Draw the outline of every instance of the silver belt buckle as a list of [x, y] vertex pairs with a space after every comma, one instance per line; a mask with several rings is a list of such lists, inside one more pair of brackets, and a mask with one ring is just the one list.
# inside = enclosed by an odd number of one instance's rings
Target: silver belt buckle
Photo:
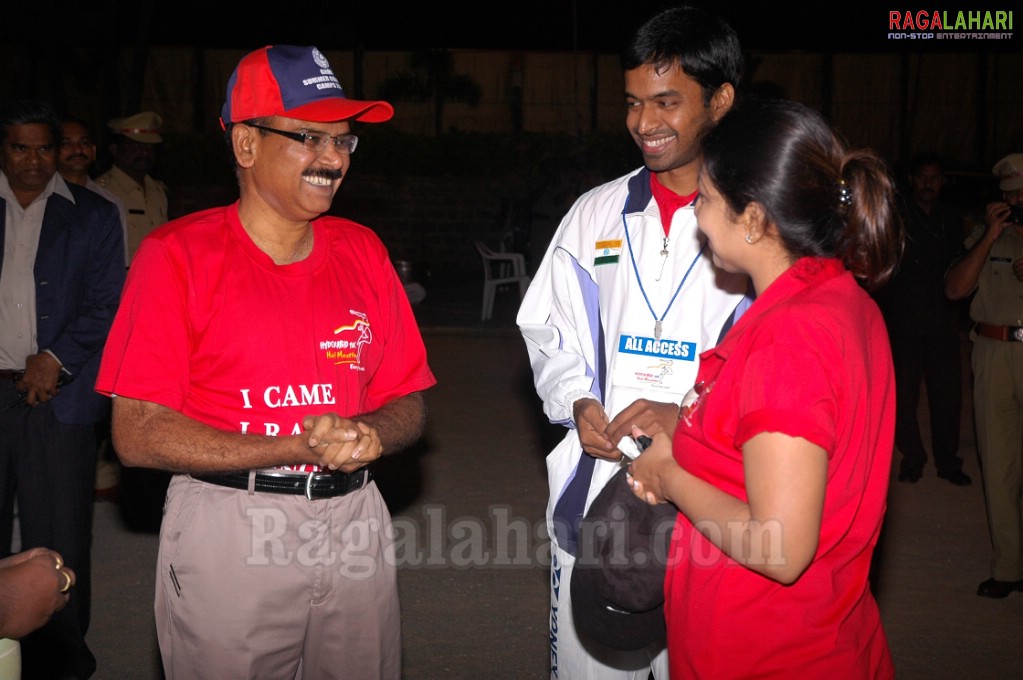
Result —
[[313, 475], [317, 473], [314, 472], [309, 472], [307, 476], [305, 487], [305, 496], [309, 501], [313, 500], [312, 495], [312, 487]]
[[1010, 337], [1011, 340], [1019, 342], [1023, 342], [1023, 327], [1014, 327], [1011, 332]]

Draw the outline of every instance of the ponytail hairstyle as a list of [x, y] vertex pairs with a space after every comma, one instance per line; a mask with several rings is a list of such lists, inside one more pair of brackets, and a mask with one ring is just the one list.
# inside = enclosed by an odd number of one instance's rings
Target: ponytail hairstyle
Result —
[[788, 101], [748, 99], [728, 112], [702, 140], [704, 158], [702, 172], [713, 183], [735, 214], [741, 214], [751, 202], [761, 204], [767, 221], [776, 225], [781, 241], [793, 260], [806, 256], [838, 258], [869, 290], [881, 286], [894, 272], [903, 251], [903, 234], [894, 204], [895, 186], [883, 161], [869, 150], [848, 150], [819, 114], [804, 105]]

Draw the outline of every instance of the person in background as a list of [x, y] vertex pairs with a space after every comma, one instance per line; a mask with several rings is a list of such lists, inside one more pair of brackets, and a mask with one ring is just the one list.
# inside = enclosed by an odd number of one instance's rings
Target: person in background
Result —
[[[113, 167], [96, 178], [96, 183], [119, 198], [127, 210], [126, 262], [130, 265], [144, 237], [168, 220], [168, 197], [166, 184], [150, 175], [157, 161], [162, 138], [163, 118], [155, 112], [147, 111], [110, 120], [107, 126], [114, 136], [109, 148], [113, 159]], [[116, 468], [117, 485], [114, 494], [126, 524], [131, 530], [154, 531], [159, 526], [170, 476], [164, 471], [120, 466]], [[108, 474], [110, 468], [100, 467], [101, 471]]]
[[110, 408], [109, 400], [93, 390], [103, 347], [118, 304], [124, 280], [123, 232], [116, 207], [95, 193], [64, 181], [56, 170], [61, 121], [49, 105], [33, 101], [11, 102], [0, 118], [0, 245], [0, 431], [0, 556], [11, 553], [12, 509], [16, 500], [22, 548], [46, 546], [60, 553], [77, 572], [78, 586], [67, 605], [45, 625], [22, 641], [25, 678], [87, 678], [97, 665], [85, 639], [90, 619], [90, 561], [96, 450], [95, 426]]
[[64, 608], [70, 598], [70, 591], [77, 579], [74, 571], [65, 565], [59, 553], [43, 548], [34, 548], [0, 560], [0, 680], [19, 680], [21, 676], [21, 651], [18, 639], [45, 625], [54, 613]]
[[[61, 126], [61, 141], [58, 153], [58, 171], [66, 182], [82, 186], [98, 194], [112, 203], [118, 208], [126, 242], [127, 240], [127, 212], [122, 200], [115, 194], [96, 183], [90, 173], [95, 162], [97, 147], [85, 122], [75, 117], [64, 117]], [[126, 245], [125, 254], [125, 266], [128, 265]]]
[[381, 241], [369, 229], [343, 218], [323, 217], [350, 168], [359, 139], [351, 131], [353, 122], [384, 122], [394, 115], [390, 103], [347, 99], [325, 56], [315, 47], [280, 45], [259, 49], [242, 58], [230, 79], [221, 116], [239, 182], [239, 201], [174, 220], [146, 237], [135, 257], [96, 387], [113, 396], [113, 442], [124, 463], [175, 472], [167, 494], [157, 567], [155, 617], [165, 675], [170, 680], [222, 680], [233, 678], [399, 679], [401, 671], [400, 623], [390, 515], [372, 476], [372, 461], [410, 446], [423, 432], [426, 406], [421, 392], [435, 383], [409, 302]]
[[1023, 213], [1023, 153], [1014, 153], [1003, 158], [993, 168], [1002, 197], [986, 206], [983, 225], [979, 225], [966, 239], [967, 252], [947, 273], [945, 292], [951, 300], [959, 300], [975, 293], [970, 306], [970, 316], [975, 325], [970, 337], [973, 341], [972, 364], [974, 379], [973, 397], [978, 448], [984, 485], [989, 529], [992, 543], [991, 577], [979, 584], [977, 594], [982, 597], [1003, 598], [1015, 591], [1023, 591], [1023, 416]]
[[[96, 183], [89, 174], [96, 157], [96, 146], [86, 124], [82, 120], [72, 117], [64, 117], [61, 126], [61, 141], [58, 153], [58, 171], [66, 182], [84, 187], [98, 194], [114, 204], [118, 209], [125, 240], [125, 266], [128, 266], [127, 239], [127, 215], [123, 202], [114, 194]], [[97, 455], [97, 465], [95, 490], [97, 498], [116, 500], [120, 476], [120, 466], [109, 442], [109, 412], [97, 426], [97, 437], [100, 443]]]
[[694, 382], [699, 352], [715, 344], [723, 330], [744, 307], [748, 278], [715, 270], [697, 232], [693, 209], [700, 163], [699, 140], [733, 105], [744, 62], [737, 34], [723, 20], [702, 10], [684, 6], [658, 13], [638, 30], [623, 55], [626, 125], [642, 155], [644, 167], [583, 194], [563, 219], [528, 290], [517, 317], [533, 369], [535, 385], [548, 418], [569, 428], [563, 440], [547, 457], [550, 492], [547, 517], [552, 546], [550, 630], [552, 678], [646, 679], [652, 669], [656, 678], [666, 678], [667, 664], [663, 641], [635, 653], [613, 650], [577, 632], [571, 613], [570, 580], [577, 555], [579, 523], [588, 506], [619, 468], [619, 442], [635, 423], [650, 431], [673, 432], [682, 398]]
[[127, 210], [127, 257], [130, 264], [144, 236], [168, 220], [168, 200], [166, 184], [149, 176], [156, 163], [159, 147], [163, 140], [161, 133], [163, 122], [162, 117], [155, 112], [147, 111], [124, 117], [110, 120], [107, 125], [114, 135], [110, 148], [114, 165], [106, 172], [96, 178], [96, 183], [119, 198]]
[[757, 298], [720, 344], [702, 354], [699, 374], [674, 435], [655, 433], [652, 445], [630, 465], [631, 485], [635, 494], [651, 503], [671, 502], [680, 512], [673, 534], [665, 584], [665, 613], [672, 678], [761, 679], [822, 678], [873, 679], [894, 677], [894, 667], [867, 576], [885, 511], [895, 424], [895, 380], [883, 315], [862, 285], [873, 288], [892, 275], [901, 253], [902, 234], [896, 215], [894, 186], [882, 161], [871, 152], [846, 149], [819, 114], [798, 103], [750, 100], [735, 108], [705, 137], [696, 214], [718, 266], [750, 275]]
[[884, 313], [891, 341], [897, 393], [896, 446], [902, 455], [898, 480], [914, 484], [920, 479], [927, 459], [918, 416], [921, 381], [926, 383], [932, 450], [938, 477], [956, 486], [969, 486], [973, 480], [961, 470], [963, 462], [959, 455], [963, 381], [960, 340], [960, 309], [944, 295], [945, 276], [952, 263], [962, 252], [964, 221], [962, 214], [940, 198], [946, 175], [941, 158], [931, 153], [922, 153], [912, 159], [909, 169], [909, 193], [899, 201], [899, 210], [906, 236], [905, 252], [896, 276], [874, 296]]

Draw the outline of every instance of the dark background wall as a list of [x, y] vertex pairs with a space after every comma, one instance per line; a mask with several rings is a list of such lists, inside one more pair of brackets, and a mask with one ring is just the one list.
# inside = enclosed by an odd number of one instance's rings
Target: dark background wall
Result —
[[[636, 25], [659, 9], [660, 3], [633, 3], [612, 12], [577, 0], [528, 1], [491, 7], [484, 18], [478, 6], [460, 0], [318, 8], [279, 7], [272, 11], [209, 3], [105, 0], [97, 5], [54, 8], [22, 4], [9, 10], [7, 27], [19, 26], [0, 47], [0, 99], [25, 96], [44, 98], [90, 123], [100, 143], [99, 171], [106, 165], [106, 120], [141, 110], [155, 110], [165, 118], [165, 140], [156, 174], [169, 184], [174, 215], [230, 200], [236, 193], [217, 119], [227, 80], [239, 58], [256, 46], [276, 42], [320, 45], [351, 96], [392, 98], [398, 111], [393, 123], [357, 129], [363, 140], [334, 209], [376, 229], [395, 255], [452, 275], [477, 268], [472, 238], [538, 256], [569, 202], [581, 192], [637, 165], [638, 156], [623, 128], [622, 83], [617, 51]], [[746, 89], [799, 100], [823, 112], [852, 144], [872, 147], [888, 159], [897, 173], [908, 158], [922, 150], [936, 151], [947, 158], [954, 182], [946, 191], [968, 210], [977, 210], [993, 187], [989, 169], [1000, 156], [1023, 149], [1023, 51], [1014, 32], [1003, 40], [927, 41], [889, 38], [889, 12], [926, 8], [875, 2], [847, 3], [828, 8], [809, 2], [751, 4], [723, 0], [702, 3], [734, 24], [747, 50]], [[1007, 10], [994, 0], [983, 0], [966, 9], [991, 12]]]

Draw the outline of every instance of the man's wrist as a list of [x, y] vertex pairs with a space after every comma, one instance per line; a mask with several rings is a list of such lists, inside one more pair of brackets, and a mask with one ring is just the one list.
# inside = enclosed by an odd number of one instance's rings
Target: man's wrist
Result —
[[68, 371], [58, 357], [54, 354], [52, 350], [48, 349], [44, 349], [40, 351], [40, 354], [46, 354], [53, 358], [57, 363], [60, 371], [70, 376], [70, 371]]
[[566, 396], [566, 403], [574, 410], [576, 402], [585, 399], [591, 399], [595, 401], [600, 402], [599, 398], [591, 392], [584, 390], [576, 390], [569, 392]]

